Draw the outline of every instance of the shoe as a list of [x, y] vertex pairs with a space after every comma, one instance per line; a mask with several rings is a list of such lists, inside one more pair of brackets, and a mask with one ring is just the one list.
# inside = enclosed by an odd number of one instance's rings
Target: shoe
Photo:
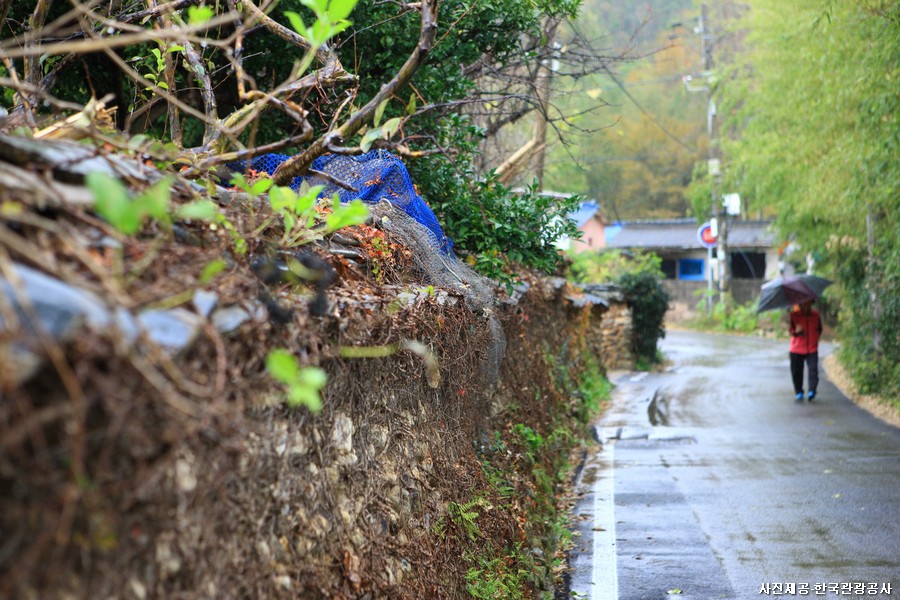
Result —
[[816, 395], [816, 393], [814, 390], [810, 390], [807, 398], [808, 402], [812, 402]]
[[803, 394], [802, 392], [798, 392], [796, 395], [795, 400], [796, 402], [801, 403], [803, 400]]

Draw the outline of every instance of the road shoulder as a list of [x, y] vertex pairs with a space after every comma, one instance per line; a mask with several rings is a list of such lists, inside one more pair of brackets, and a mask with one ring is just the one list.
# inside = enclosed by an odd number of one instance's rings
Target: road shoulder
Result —
[[835, 353], [831, 353], [823, 359], [822, 363], [828, 379], [833, 384], [847, 397], [859, 406], [877, 418], [894, 426], [900, 428], [900, 411], [877, 396], [860, 393], [846, 370], [840, 363]]

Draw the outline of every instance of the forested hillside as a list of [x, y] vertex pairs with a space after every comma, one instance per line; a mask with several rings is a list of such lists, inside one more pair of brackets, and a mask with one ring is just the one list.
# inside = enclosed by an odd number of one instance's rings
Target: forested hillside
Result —
[[560, 127], [567, 137], [566, 143], [549, 139], [547, 188], [581, 193], [600, 200], [609, 219], [654, 218], [684, 216], [692, 210], [684, 195], [696, 163], [707, 155], [706, 94], [688, 91], [682, 77], [701, 74], [700, 40], [694, 31], [699, 11], [690, 0], [639, 2], [620, 0], [588, 1], [569, 35], [589, 39], [600, 52], [619, 59], [597, 73], [577, 80], [562, 77], [555, 92], [562, 112], [570, 117]]

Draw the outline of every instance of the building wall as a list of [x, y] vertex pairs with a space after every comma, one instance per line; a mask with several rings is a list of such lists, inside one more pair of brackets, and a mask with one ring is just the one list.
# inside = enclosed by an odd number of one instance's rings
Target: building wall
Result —
[[582, 239], [571, 241], [571, 249], [575, 252], [579, 252], [591, 250], [596, 251], [606, 247], [604, 226], [600, 220], [596, 218], [592, 218], [578, 229], [583, 232]]
[[[682, 259], [704, 260], [704, 275], [702, 279], [687, 280], [680, 278], [664, 280], [664, 285], [671, 297], [670, 308], [667, 318], [675, 322], [687, 319], [696, 315], [698, 305], [702, 305], [704, 295], [709, 286], [706, 273], [709, 266], [706, 251], [697, 249], [676, 253], [663, 254], [662, 257], [678, 261]], [[761, 286], [765, 281], [778, 276], [778, 256], [776, 250], [765, 251], [766, 257], [765, 278], [747, 279], [731, 279], [731, 291], [733, 299], [740, 304], [746, 304], [758, 298]], [[713, 289], [717, 284], [714, 280]]]

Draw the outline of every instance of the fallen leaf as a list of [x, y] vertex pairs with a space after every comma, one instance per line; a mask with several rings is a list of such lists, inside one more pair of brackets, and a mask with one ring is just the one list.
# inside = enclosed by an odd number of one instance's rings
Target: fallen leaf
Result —
[[359, 591], [361, 586], [361, 578], [359, 573], [360, 567], [360, 558], [356, 555], [349, 551], [345, 551], [343, 559], [343, 569], [346, 577], [353, 587], [354, 591]]

